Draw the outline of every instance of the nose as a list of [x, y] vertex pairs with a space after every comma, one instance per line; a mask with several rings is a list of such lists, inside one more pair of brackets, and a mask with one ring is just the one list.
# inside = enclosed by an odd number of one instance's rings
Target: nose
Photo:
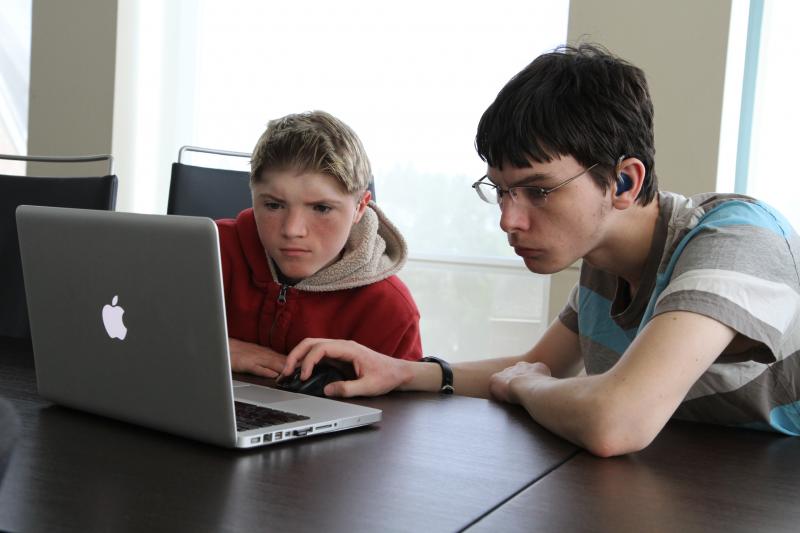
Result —
[[301, 210], [293, 209], [290, 208], [286, 211], [281, 228], [282, 234], [285, 238], [298, 238], [306, 236], [307, 232], [307, 228], [304, 215]]
[[521, 231], [527, 231], [530, 227], [529, 211], [525, 206], [519, 205], [519, 202], [512, 201], [510, 197], [505, 197], [501, 207], [500, 228], [508, 234]]

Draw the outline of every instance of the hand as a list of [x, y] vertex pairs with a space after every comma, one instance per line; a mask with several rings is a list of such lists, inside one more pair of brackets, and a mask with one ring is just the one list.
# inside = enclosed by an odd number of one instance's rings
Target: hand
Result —
[[513, 403], [519, 403], [518, 391], [525, 387], [525, 385], [545, 377], [549, 378], [551, 374], [549, 367], [543, 363], [539, 362], [534, 363], [522, 362], [518, 363], [499, 372], [492, 375], [490, 379], [489, 389], [492, 396], [498, 400]]
[[229, 338], [229, 346], [232, 371], [248, 373], [268, 378], [275, 378], [283, 371], [286, 360], [285, 356], [266, 347], [232, 338]]
[[413, 363], [393, 358], [376, 352], [353, 341], [306, 338], [287, 355], [282, 375], [290, 375], [298, 365], [302, 366], [300, 378], [304, 380], [310, 377], [313, 367], [324, 357], [348, 362], [352, 364], [356, 376], [355, 380], [340, 381], [328, 384], [324, 390], [326, 396], [346, 397], [361, 396], [374, 396], [386, 393], [410, 381], [413, 377], [410, 367]]

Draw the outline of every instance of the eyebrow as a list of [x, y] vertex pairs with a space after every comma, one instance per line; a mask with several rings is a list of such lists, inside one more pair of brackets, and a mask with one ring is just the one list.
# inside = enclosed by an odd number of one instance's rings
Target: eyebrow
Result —
[[[342, 202], [338, 200], [330, 198], [321, 198], [305, 203], [309, 205], [328, 204], [332, 206], [338, 206], [342, 205]], [[286, 201], [282, 198], [274, 195], [270, 193], [261, 193], [257, 195], [257, 199], [262, 200], [267, 200], [269, 199], [281, 202]]]
[[[553, 179], [553, 176], [543, 173], [535, 173], [524, 177], [517, 181], [513, 183], [509, 184], [509, 187], [526, 186], [533, 185], [538, 186], [542, 186], [537, 182]], [[497, 183], [487, 173], [487, 178], [495, 185], [497, 186]]]

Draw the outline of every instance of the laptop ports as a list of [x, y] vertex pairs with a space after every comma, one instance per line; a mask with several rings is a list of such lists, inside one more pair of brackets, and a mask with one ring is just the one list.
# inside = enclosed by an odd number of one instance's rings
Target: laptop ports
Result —
[[300, 436], [305, 436], [311, 433], [312, 429], [311, 427], [307, 427], [305, 428], [297, 429], [292, 431], [292, 435], [295, 436], [302, 437]]

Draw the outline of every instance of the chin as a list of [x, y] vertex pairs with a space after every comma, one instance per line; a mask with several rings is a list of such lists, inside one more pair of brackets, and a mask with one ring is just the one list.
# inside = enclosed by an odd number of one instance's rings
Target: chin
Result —
[[561, 264], [563, 263], [541, 258], [523, 258], [524, 263], [528, 270], [534, 273], [543, 275], [552, 274], [562, 271], [569, 267], [573, 263]]
[[290, 279], [299, 281], [312, 275], [317, 271], [313, 271], [309, 268], [298, 268], [298, 265], [276, 263], [281, 273], [286, 277]]

